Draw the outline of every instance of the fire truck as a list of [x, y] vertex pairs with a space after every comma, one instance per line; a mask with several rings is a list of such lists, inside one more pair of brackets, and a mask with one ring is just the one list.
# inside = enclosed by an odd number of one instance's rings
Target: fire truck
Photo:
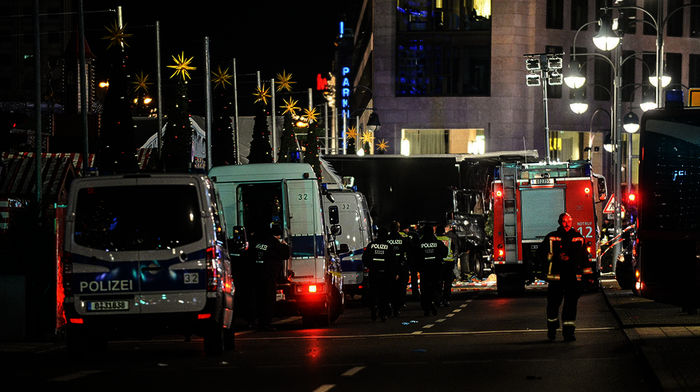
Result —
[[583, 278], [589, 288], [597, 286], [598, 271], [597, 248], [599, 244], [599, 203], [606, 198], [606, 184], [603, 176], [593, 173], [590, 161], [586, 160], [565, 162], [535, 163], [505, 162], [496, 168], [492, 184], [493, 200], [493, 259], [499, 295], [516, 294], [523, 291], [527, 284], [542, 280], [545, 275], [543, 263], [536, 259], [537, 249], [547, 233], [556, 230], [558, 217], [562, 212], [567, 212], [572, 216], [575, 228], [584, 237], [589, 255]]

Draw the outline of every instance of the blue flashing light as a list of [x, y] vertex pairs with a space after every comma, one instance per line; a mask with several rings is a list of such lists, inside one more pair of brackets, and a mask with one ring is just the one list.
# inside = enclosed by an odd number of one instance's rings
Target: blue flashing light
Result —
[[672, 106], [676, 107], [678, 106], [682, 106], [684, 102], [683, 94], [682, 90], [678, 89], [674, 89], [672, 90], [667, 90], [666, 93], [666, 105], [668, 106]]
[[344, 30], [344, 21], [340, 21], [340, 26], [339, 37], [342, 38], [343, 38]]

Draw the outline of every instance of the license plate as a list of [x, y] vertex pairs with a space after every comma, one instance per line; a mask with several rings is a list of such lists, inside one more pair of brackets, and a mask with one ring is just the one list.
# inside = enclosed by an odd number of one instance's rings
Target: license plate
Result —
[[129, 301], [125, 300], [114, 300], [112, 301], [93, 301], [87, 303], [87, 311], [124, 311], [129, 310]]
[[277, 292], [276, 295], [276, 301], [282, 301], [286, 300], [286, 296], [285, 296], [284, 292]]

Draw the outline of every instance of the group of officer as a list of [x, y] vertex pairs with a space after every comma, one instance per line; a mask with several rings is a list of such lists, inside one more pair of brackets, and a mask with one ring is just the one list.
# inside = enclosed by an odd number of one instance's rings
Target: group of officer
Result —
[[413, 297], [420, 300], [421, 306], [426, 316], [437, 314], [437, 307], [441, 305], [448, 306], [454, 279], [455, 256], [457, 255], [457, 241], [451, 233], [442, 226], [437, 226], [437, 230], [430, 224], [425, 224], [417, 231], [408, 226], [402, 231], [399, 222], [393, 221], [386, 227], [378, 228], [376, 239], [368, 244], [363, 254], [363, 262], [369, 273], [369, 290], [372, 321], [379, 317], [383, 322], [391, 315], [397, 317], [407, 301], [406, 290], [410, 279]]

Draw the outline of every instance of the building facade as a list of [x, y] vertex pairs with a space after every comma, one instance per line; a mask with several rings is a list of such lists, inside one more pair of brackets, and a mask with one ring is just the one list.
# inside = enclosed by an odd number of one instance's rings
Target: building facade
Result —
[[[611, 127], [613, 66], [593, 53], [614, 57], [619, 55], [597, 51], [592, 41], [597, 29], [596, 21], [605, 5], [631, 5], [642, 7], [658, 18], [660, 1], [662, 16], [668, 15], [683, 4], [682, 0], [634, 0], [619, 2], [600, 0], [365, 0], [359, 14], [352, 24], [352, 58], [344, 69], [350, 77], [348, 124], [356, 124], [360, 136], [372, 112], [379, 114], [382, 126], [374, 132], [374, 140], [385, 139], [389, 146], [387, 152], [397, 154], [479, 153], [512, 150], [537, 149], [544, 158], [547, 141], [552, 160], [591, 159], [598, 173], [607, 170], [610, 160], [602, 147]], [[641, 117], [640, 103], [653, 97], [655, 91], [647, 77], [655, 72], [656, 30], [642, 21], [646, 14], [640, 11], [627, 11], [620, 22], [626, 21], [621, 48], [623, 58], [629, 58], [619, 67], [622, 77], [622, 112], [633, 111]], [[700, 87], [700, 7], [682, 7], [669, 18], [663, 29], [666, 72], [672, 76], [671, 88]], [[564, 73], [574, 50], [574, 38], [577, 56], [587, 77], [586, 85], [576, 94], [565, 85], [548, 86], [547, 97], [549, 140], [545, 137], [545, 117], [543, 88], [526, 86], [525, 54], [562, 53]], [[573, 114], [569, 104], [581, 96], [588, 105], [588, 112]], [[633, 174], [637, 163], [633, 158], [631, 166]]]

